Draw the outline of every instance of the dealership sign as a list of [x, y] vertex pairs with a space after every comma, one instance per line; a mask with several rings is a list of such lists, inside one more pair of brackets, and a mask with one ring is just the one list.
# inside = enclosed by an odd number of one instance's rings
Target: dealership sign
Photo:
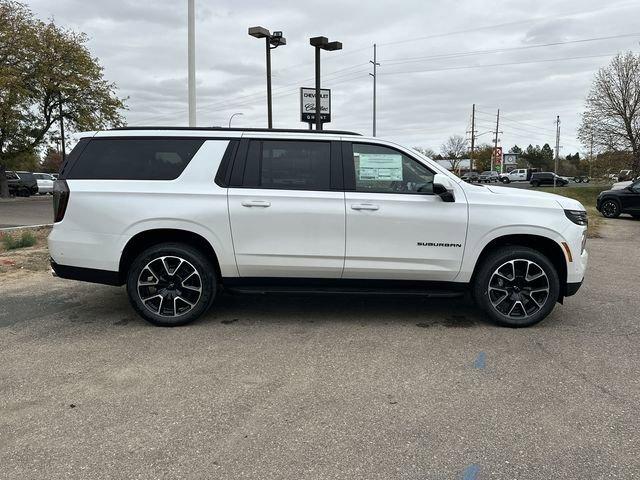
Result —
[[[316, 119], [316, 95], [315, 88], [300, 87], [300, 107], [301, 121], [308, 123], [315, 123]], [[330, 89], [320, 89], [320, 98], [321, 120], [322, 123], [327, 123], [331, 121], [331, 94]]]

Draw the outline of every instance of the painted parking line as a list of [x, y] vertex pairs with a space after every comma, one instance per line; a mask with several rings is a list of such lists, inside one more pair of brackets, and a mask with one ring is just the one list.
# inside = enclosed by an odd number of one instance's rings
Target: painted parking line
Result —
[[485, 369], [486, 365], [486, 356], [485, 352], [480, 352], [477, 356], [473, 363], [474, 368], [479, 369]]
[[478, 464], [470, 464], [462, 473], [462, 480], [478, 480], [479, 477], [480, 467]]

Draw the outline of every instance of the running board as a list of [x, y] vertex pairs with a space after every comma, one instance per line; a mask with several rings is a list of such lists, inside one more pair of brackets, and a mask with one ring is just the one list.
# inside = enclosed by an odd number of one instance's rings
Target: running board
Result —
[[287, 288], [281, 287], [259, 287], [226, 287], [225, 291], [236, 294], [326, 294], [334, 295], [335, 294], [358, 295], [372, 295], [391, 296], [395, 295], [408, 296], [420, 296], [428, 298], [457, 298], [465, 296], [463, 292], [451, 291], [402, 290], [404, 289], [379, 290], [339, 288], [334, 289], [324, 288], [313, 289], [295, 288], [291, 287]]
[[259, 279], [255, 278], [224, 278], [223, 283], [224, 290], [231, 293], [244, 294], [321, 294], [372, 295], [388, 295], [420, 296], [430, 298], [454, 298], [463, 297], [470, 287], [465, 283], [413, 281], [332, 279], [264, 278]]

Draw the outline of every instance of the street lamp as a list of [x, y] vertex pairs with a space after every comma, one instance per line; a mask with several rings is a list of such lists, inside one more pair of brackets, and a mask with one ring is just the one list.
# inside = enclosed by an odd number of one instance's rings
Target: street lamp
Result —
[[286, 45], [286, 40], [283, 36], [281, 31], [274, 31], [272, 35], [269, 30], [260, 26], [248, 28], [248, 34], [256, 38], [265, 38], [266, 48], [266, 59], [267, 81], [267, 102], [268, 124], [268, 128], [272, 129], [272, 111], [271, 78], [271, 57], [270, 50], [276, 48], [281, 45]]
[[232, 119], [236, 116], [240, 116], [244, 114], [240, 112], [236, 112], [238, 113], [233, 113], [230, 117], [228, 123], [228, 127], [231, 128], [231, 123]]
[[342, 43], [337, 41], [329, 42], [327, 38], [322, 36], [310, 38], [310, 43], [315, 49], [315, 110], [316, 130], [322, 130], [320, 93], [320, 50], [325, 50], [329, 51], [340, 50], [342, 49]]

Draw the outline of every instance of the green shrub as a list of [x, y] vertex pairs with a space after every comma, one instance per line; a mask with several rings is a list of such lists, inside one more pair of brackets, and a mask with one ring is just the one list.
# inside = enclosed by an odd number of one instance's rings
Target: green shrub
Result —
[[23, 231], [20, 236], [15, 236], [8, 234], [2, 235], [2, 241], [3, 245], [6, 250], [11, 250], [28, 247], [35, 245], [37, 240], [35, 235], [29, 231]]

